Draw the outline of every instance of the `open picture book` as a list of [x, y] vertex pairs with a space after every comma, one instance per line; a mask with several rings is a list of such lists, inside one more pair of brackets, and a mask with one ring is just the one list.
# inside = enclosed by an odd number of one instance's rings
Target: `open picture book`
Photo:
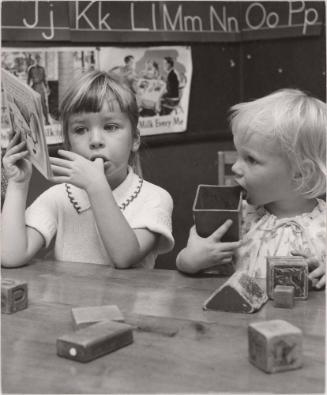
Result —
[[10, 122], [12, 133], [21, 132], [21, 136], [26, 140], [26, 145], [30, 155], [30, 159], [33, 164], [45, 178], [49, 179], [52, 175], [50, 164], [47, 144], [45, 135], [41, 101], [41, 96], [25, 83], [21, 81], [13, 74], [2, 68], [1, 73], [2, 87], [4, 91], [4, 96], [5, 104], [8, 110], [8, 117]]

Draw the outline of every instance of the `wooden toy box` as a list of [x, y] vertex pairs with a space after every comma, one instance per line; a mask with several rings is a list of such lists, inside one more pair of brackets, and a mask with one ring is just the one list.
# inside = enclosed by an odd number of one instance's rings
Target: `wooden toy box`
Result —
[[241, 221], [242, 199], [242, 187], [237, 186], [205, 185], [201, 184], [198, 186], [193, 206], [193, 215], [197, 233], [202, 237], [207, 237], [211, 234], [227, 220], [230, 219], [234, 222], [223, 237], [221, 241], [238, 241], [241, 236]]

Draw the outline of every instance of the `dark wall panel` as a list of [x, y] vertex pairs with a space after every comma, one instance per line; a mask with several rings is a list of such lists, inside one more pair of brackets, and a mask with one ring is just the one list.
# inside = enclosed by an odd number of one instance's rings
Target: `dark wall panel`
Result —
[[[225, 130], [227, 125], [226, 118], [226, 114], [229, 107], [239, 100], [240, 94], [240, 44], [229, 44], [218, 43], [212, 44], [192, 45], [193, 74], [190, 101], [188, 131], [196, 133], [202, 133], [206, 131], [212, 131]], [[184, 140], [188, 139], [187, 133]]]
[[302, 38], [265, 41], [245, 43], [242, 47], [243, 69], [244, 98], [247, 100], [265, 95], [277, 89], [286, 88], [296, 88], [308, 91], [322, 100], [326, 99], [326, 54], [325, 39], [322, 37], [304, 37]]

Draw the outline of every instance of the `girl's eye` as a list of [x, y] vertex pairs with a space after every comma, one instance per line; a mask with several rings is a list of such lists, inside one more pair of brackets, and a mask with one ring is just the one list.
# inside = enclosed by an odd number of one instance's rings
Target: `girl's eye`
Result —
[[74, 133], [77, 134], [81, 134], [85, 133], [87, 129], [85, 128], [87, 127], [80, 126], [79, 127], [75, 127], [73, 130]]
[[251, 156], [247, 156], [247, 158], [246, 158], [248, 162], [248, 163], [253, 164], [257, 164], [258, 162], [256, 159]]
[[110, 131], [116, 131], [118, 129], [118, 125], [112, 124], [106, 124], [104, 127], [105, 130]]

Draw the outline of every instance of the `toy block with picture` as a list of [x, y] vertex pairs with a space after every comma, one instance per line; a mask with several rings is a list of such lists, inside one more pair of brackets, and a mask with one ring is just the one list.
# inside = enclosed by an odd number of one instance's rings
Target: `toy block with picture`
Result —
[[6, 314], [10, 314], [27, 308], [28, 304], [28, 290], [27, 283], [22, 281], [6, 278], [1, 278], [1, 312]]
[[248, 338], [249, 360], [253, 365], [267, 373], [273, 373], [300, 368], [302, 365], [302, 341], [303, 335], [300, 329], [286, 321], [282, 320], [271, 320], [267, 321], [255, 322], [248, 325]]
[[267, 285], [267, 294], [270, 299], [274, 299], [274, 290], [277, 285], [290, 286], [294, 287], [294, 299], [308, 299], [308, 265], [304, 258], [296, 256], [292, 257], [289, 256], [285, 257], [279, 257], [267, 257], [267, 275], [266, 279]]

